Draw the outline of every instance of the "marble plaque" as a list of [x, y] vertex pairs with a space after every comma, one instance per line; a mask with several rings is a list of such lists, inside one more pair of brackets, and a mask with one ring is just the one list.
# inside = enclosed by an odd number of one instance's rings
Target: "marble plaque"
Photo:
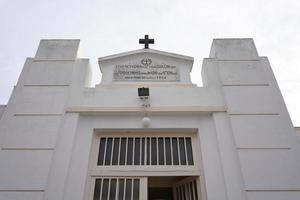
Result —
[[152, 64], [152, 60], [148, 58], [147, 59], [143, 59], [139, 62], [141, 63], [133, 64], [125, 64], [115, 65], [113, 73], [113, 81], [134, 81], [132, 82], [140, 81], [151, 82], [155, 81], [160, 82], [166, 82], [179, 81], [179, 75], [178, 71], [177, 66], [170, 65], [166, 64]]

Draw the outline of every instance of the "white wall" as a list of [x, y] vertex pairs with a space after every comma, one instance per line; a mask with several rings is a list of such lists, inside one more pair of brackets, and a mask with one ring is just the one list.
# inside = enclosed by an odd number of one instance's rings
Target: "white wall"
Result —
[[0, 119], [1, 119], [4, 112], [6, 108], [6, 105], [0, 105]]
[[42, 40], [35, 58], [28, 58], [25, 64], [19, 79], [0, 122], [1, 143], [0, 158], [0, 199], [10, 200], [11, 199], [43, 199], [44, 192], [47, 188], [48, 175], [53, 161], [53, 156], [56, 145], [60, 127], [68, 97], [73, 72], [77, 61], [76, 57], [78, 48], [79, 40]]
[[[184, 84], [147, 84], [150, 89], [150, 110], [155, 108], [157, 112], [150, 112], [151, 128], [164, 130], [172, 128], [196, 128], [198, 131], [204, 177], [205, 191], [208, 200], [237, 200], [284, 199], [291, 200], [300, 199], [300, 170], [299, 143], [277, 84], [267, 59], [259, 56], [251, 39], [220, 39], [213, 42], [210, 58], [204, 59], [202, 74], [205, 87], [199, 88], [189, 84], [189, 74], [185, 71]], [[6, 162], [0, 162], [0, 199], [24, 199], [71, 200], [82, 199], [85, 191], [92, 138], [95, 128], [102, 129], [143, 129], [141, 121], [145, 112], [140, 108], [142, 103], [137, 94], [138, 84], [109, 84], [111, 79], [105, 73], [106, 83], [93, 88], [85, 88], [89, 79], [89, 60], [76, 58], [79, 40], [42, 40], [35, 58], [28, 58], [16, 87], [0, 121], [0, 159]], [[113, 66], [118, 57], [106, 62], [103, 67]], [[157, 57], [163, 60], [163, 53]]]
[[294, 128], [296, 129], [296, 133], [299, 139], [300, 139], [300, 128], [298, 127]]
[[[243, 187], [247, 194], [248, 199], [282, 199], [293, 199], [300, 198], [300, 180], [299, 143], [296, 138], [296, 134], [274, 76], [268, 61], [266, 57], [259, 57], [256, 51], [253, 41], [250, 39], [228, 39], [226, 40], [218, 39], [214, 41], [211, 52], [211, 58], [205, 59], [203, 67], [203, 74], [209, 76], [203, 79], [206, 85], [218, 85], [221, 89], [224, 95], [234, 138], [235, 153], [238, 157], [243, 183]], [[210, 75], [214, 72], [217, 72], [221, 74], [217, 76]], [[227, 186], [230, 187], [230, 181]]]

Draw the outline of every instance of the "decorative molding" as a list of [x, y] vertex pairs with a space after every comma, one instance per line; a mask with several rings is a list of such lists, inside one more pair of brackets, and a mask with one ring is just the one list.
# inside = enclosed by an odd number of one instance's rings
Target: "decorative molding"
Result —
[[293, 148], [289, 147], [238, 147], [235, 149], [240, 150], [290, 150]]
[[194, 61], [193, 57], [183, 55], [167, 52], [151, 49], [137, 49], [139, 50], [130, 51], [116, 54], [108, 56], [106, 56], [98, 58], [98, 62], [105, 61], [122, 57], [127, 56], [143, 53], [149, 53], [156, 54], [164, 56], [171, 57], [184, 60], [191, 61], [193, 62]]
[[52, 150], [50, 151], [55, 150], [55, 148], [51, 148], [35, 147], [4, 147], [0, 149], [3, 150], [11, 150], [26, 151], [32, 151], [39, 150], [46, 151], [50, 150]]
[[147, 82], [139, 83], [135, 82], [129, 83], [124, 83], [112, 82], [114, 83], [105, 84], [101, 83], [101, 84], [96, 85], [96, 88], [120, 88], [137, 87], [184, 87], [184, 88], [188, 87], [193, 88], [197, 88], [197, 85], [195, 84], [189, 83], [191, 84], [172, 82], [170, 83], [166, 82], [162, 83], [156, 82]]
[[58, 113], [56, 114], [44, 114], [40, 113], [42, 114], [34, 113], [23, 113], [25, 114], [21, 113], [23, 114], [16, 113], [16, 114], [13, 115], [16, 116], [61, 116], [63, 115]]
[[142, 107], [98, 107], [80, 106], [77, 106], [73, 107], [67, 107], [65, 110], [66, 113], [84, 113], [88, 114], [107, 113], [115, 114], [126, 113], [146, 113], [150, 114], [171, 113], [203, 113], [222, 112], [226, 112], [225, 106], [181, 106], [175, 107], [177, 106], [159, 107], [154, 107], [146, 108], [146, 109]]
[[244, 191], [249, 192], [300, 192], [300, 189], [247, 189]]
[[69, 87], [70, 85], [69, 84], [57, 85], [42, 85], [44, 84], [38, 85], [26, 84], [22, 86], [27, 87], [36, 87], [34, 88], [38, 87], [42, 88], [46, 88], [49, 87], [47, 88], [54, 87]]
[[263, 83], [259, 84], [254, 83], [252, 84], [223, 84], [223, 86], [231, 87], [238, 86], [236, 87], [241, 86], [246, 86], [244, 87], [249, 86], [269, 86], [271, 85], [267, 83]]
[[67, 59], [54, 59], [56, 58], [50, 59], [43, 59], [33, 58], [33, 62], [55, 62], [59, 61], [59, 62], [63, 61], [64, 62], [74, 62], [78, 59], [82, 59], [81, 58]]
[[25, 189], [0, 189], [0, 192], [43, 192], [46, 191], [41, 189], [41, 190], [36, 189], [38, 190], [28, 189], [29, 190]]
[[233, 116], [236, 115], [280, 115], [280, 113], [231, 113], [229, 112], [228, 114]]

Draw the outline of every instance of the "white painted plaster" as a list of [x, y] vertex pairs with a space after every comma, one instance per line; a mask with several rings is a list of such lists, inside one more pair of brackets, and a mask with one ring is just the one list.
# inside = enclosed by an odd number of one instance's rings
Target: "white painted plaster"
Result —
[[41, 86], [43, 87], [35, 86], [27, 86], [23, 87], [20, 93], [16, 102], [16, 109], [15, 114], [62, 114], [64, 111], [64, 106], [67, 99], [67, 91], [68, 87], [62, 86], [52, 87], [54, 86]]
[[223, 87], [226, 100], [228, 108], [228, 112], [231, 114], [275, 114], [279, 113], [279, 111], [277, 98], [273, 98], [274, 94], [272, 90], [269, 86], [226, 86]]
[[26, 72], [27, 72], [26, 78], [24, 82], [24, 85], [69, 85], [71, 81], [71, 77], [70, 75], [72, 72], [74, 62], [70, 61], [42, 61], [44, 62], [38, 61], [32, 61], [30, 65], [28, 67]]
[[6, 108], [6, 105], [0, 105], [0, 121], [1, 119], [3, 114]]
[[22, 191], [0, 191], [0, 200], [42, 200], [43, 198], [43, 192], [36, 191], [32, 192]]
[[11, 119], [7, 121], [6, 126], [2, 130], [4, 135], [2, 143], [2, 148], [55, 148], [56, 139], [61, 118], [61, 116], [15, 116], [11, 118]]
[[291, 148], [291, 141], [294, 139], [292, 138], [286, 123], [285, 124], [280, 115], [231, 115], [230, 117], [232, 125], [235, 140], [237, 148]]
[[239, 155], [246, 188], [249, 190], [300, 190], [300, 175], [299, 171], [300, 167], [299, 163], [294, 159], [297, 154], [291, 150], [272, 149], [266, 150], [262, 149], [252, 150], [239, 150]]
[[210, 58], [215, 58], [219, 60], [254, 60], [258, 59], [258, 55], [253, 39], [249, 38], [250, 39], [214, 39], [213, 42], [210, 53]]
[[43, 190], [47, 188], [45, 188], [52, 156], [53, 151], [49, 150], [0, 150], [0, 178], [0, 190]]
[[258, 61], [230, 61], [222, 62], [221, 60], [219, 68], [220, 72], [221, 80], [224, 85], [249, 85], [268, 84], [263, 67], [264, 67], [262, 62]]
[[247, 192], [248, 200], [264, 200], [268, 199], [273, 200], [299, 200], [300, 198], [300, 192], [298, 191], [258, 191], [254, 192]]
[[35, 56], [35, 60], [73, 60], [77, 57], [79, 42], [81, 41], [77, 40], [65, 40], [49, 39], [47, 40], [41, 40], [37, 51]]
[[300, 128], [298, 126], [296, 129], [296, 133], [300, 141]]
[[[23, 198], [41, 199], [41, 191], [45, 191], [42, 200], [83, 200], [89, 178], [89, 159], [91, 152], [94, 130], [105, 129], [119, 129], [123, 130], [134, 129], [145, 130], [141, 121], [146, 115], [152, 122], [147, 130], [196, 129], [200, 150], [197, 158], [201, 159], [201, 181], [204, 200], [240, 200], [281, 199], [295, 200], [300, 190], [299, 158], [300, 146], [273, 73], [266, 58], [258, 56], [252, 39], [218, 39], [213, 42], [210, 58], [204, 59], [202, 73], [204, 87], [197, 87], [190, 82], [190, 73], [193, 62], [193, 58], [152, 50], [141, 50], [100, 58], [99, 62], [103, 75], [102, 83], [93, 88], [86, 88], [90, 80], [89, 60], [76, 58], [79, 40], [42, 40], [35, 58], [27, 59], [19, 81], [13, 92], [12, 97], [0, 122], [1, 138], [0, 163], [0, 189], [9, 189], [17, 192], [6, 193], [0, 192], [0, 197], [15, 199], [20, 198], [20, 190], [27, 193]], [[181, 81], [176, 83], [172, 82], [156, 83], [150, 82], [112, 83], [112, 72], [114, 64], [136, 62], [145, 56], [162, 63], [173, 64], [179, 67]], [[150, 105], [165, 112], [148, 112], [140, 109], [142, 103], [137, 94], [137, 87], [146, 86], [150, 88]], [[207, 108], [194, 112], [182, 112], [183, 108]], [[118, 112], [118, 110], [133, 109], [137, 112]], [[101, 108], [111, 108], [106, 112], [100, 112]], [[53, 151], [42, 149], [53, 147]], [[64, 111], [79, 108], [67, 113]], [[177, 108], [178, 112], [173, 111]]]

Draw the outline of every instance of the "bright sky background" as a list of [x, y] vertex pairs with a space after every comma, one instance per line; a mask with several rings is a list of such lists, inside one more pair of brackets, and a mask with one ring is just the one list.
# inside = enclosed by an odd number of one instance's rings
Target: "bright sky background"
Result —
[[149, 34], [151, 38], [155, 38], [155, 44], [150, 48], [192, 56], [195, 60], [192, 75], [193, 82], [201, 85], [201, 73], [202, 59], [208, 56], [213, 38], [233, 38], [238, 37], [253, 38], [260, 55], [268, 57], [285, 100], [293, 122], [295, 126], [300, 126], [300, 0], [205, 0], [125, 0], [121, 1], [107, 0], [23, 0], [0, 0], [0, 104], [6, 104], [10, 96], [13, 87], [16, 83], [26, 58], [27, 57], [34, 57], [40, 39], [74, 39], [81, 39], [80, 45], [83, 50], [83, 56], [90, 59], [94, 74], [93, 83], [98, 83], [101, 77], [97, 63], [97, 58], [108, 55], [141, 48], [137, 40], [145, 34]]

